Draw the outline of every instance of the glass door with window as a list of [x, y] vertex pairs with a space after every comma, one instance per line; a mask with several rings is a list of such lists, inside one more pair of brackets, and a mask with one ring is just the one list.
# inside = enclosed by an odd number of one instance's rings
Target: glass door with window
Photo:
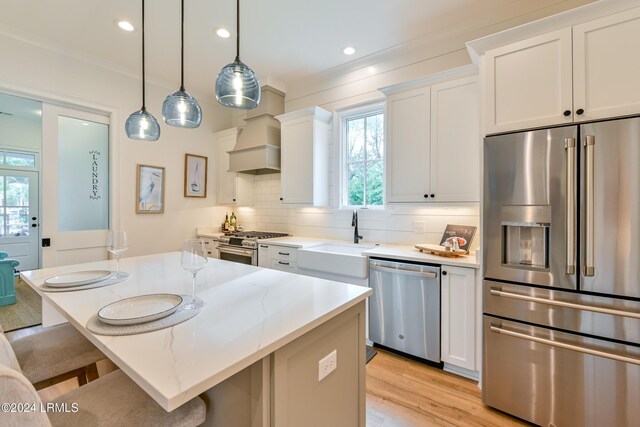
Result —
[[0, 250], [8, 253], [10, 258], [17, 259], [21, 263], [17, 268], [21, 270], [30, 270], [39, 268], [39, 248], [38, 244], [39, 236], [38, 229], [39, 221], [38, 198], [38, 171], [24, 171], [0, 169]]

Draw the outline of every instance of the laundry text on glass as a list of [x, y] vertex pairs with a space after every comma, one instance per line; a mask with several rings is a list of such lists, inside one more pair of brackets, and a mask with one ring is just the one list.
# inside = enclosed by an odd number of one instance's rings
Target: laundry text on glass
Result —
[[91, 184], [90, 199], [95, 200], [102, 198], [99, 192], [99, 168], [98, 164], [101, 159], [101, 155], [100, 151], [93, 150], [89, 152], [91, 159]]

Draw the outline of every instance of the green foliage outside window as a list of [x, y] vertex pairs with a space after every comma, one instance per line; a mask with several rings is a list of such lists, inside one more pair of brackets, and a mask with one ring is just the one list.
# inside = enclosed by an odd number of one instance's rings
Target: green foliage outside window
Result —
[[346, 140], [346, 157], [347, 191], [346, 204], [353, 206], [383, 206], [384, 176], [384, 167], [383, 163], [384, 149], [384, 115], [380, 111], [372, 114], [349, 118], [345, 122]]

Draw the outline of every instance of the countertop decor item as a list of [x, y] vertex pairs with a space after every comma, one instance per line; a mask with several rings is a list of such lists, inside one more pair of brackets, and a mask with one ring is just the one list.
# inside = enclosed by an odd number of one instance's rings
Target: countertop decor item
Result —
[[202, 113], [201, 108], [196, 99], [185, 90], [184, 83], [184, 0], [181, 3], [181, 84], [179, 90], [172, 93], [167, 97], [163, 104], [162, 112], [164, 121], [170, 126], [184, 128], [196, 128], [200, 126], [202, 119]]
[[92, 270], [88, 271], [81, 271], [57, 275], [49, 278], [44, 281], [44, 284], [50, 287], [62, 288], [80, 286], [95, 283], [106, 279], [111, 275], [111, 271], [107, 270]]
[[164, 198], [165, 168], [156, 166], [145, 165], [137, 164], [136, 187], [137, 191], [136, 200], [136, 213], [150, 214], [151, 213], [164, 213]]
[[440, 245], [444, 245], [448, 243], [452, 246], [458, 245], [460, 250], [463, 250], [467, 254], [469, 253], [469, 249], [476, 232], [477, 228], [476, 226], [454, 225], [448, 224], [441, 239]]
[[110, 271], [110, 275], [105, 279], [81, 285], [60, 287], [50, 286], [44, 283], [42, 284], [41, 289], [45, 292], [49, 293], [66, 292], [73, 292], [104, 287], [116, 284], [124, 281], [129, 278], [129, 273], [125, 272], [120, 272], [118, 277], [116, 272]]
[[128, 137], [132, 139], [151, 141], [158, 141], [160, 134], [160, 128], [158, 123], [154, 116], [146, 110], [145, 103], [145, 62], [144, 19], [145, 1], [142, 0], [142, 106], [140, 110], [133, 113], [129, 116], [125, 124], [125, 130]]
[[261, 92], [260, 85], [254, 72], [240, 60], [240, 1], [237, 0], [237, 19], [236, 56], [234, 62], [227, 65], [221, 70], [216, 79], [216, 86], [215, 88], [216, 98], [220, 104], [228, 108], [245, 109], [252, 109], [257, 107], [260, 102]]
[[184, 197], [195, 197], [206, 198], [207, 192], [207, 181], [208, 157], [188, 153], [185, 154]]

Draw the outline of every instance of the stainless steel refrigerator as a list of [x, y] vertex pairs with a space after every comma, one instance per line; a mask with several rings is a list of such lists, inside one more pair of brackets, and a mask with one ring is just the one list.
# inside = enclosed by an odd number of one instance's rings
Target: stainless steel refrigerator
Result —
[[640, 422], [640, 117], [487, 137], [484, 143], [483, 260], [483, 402], [488, 405], [542, 426], [633, 426]]

